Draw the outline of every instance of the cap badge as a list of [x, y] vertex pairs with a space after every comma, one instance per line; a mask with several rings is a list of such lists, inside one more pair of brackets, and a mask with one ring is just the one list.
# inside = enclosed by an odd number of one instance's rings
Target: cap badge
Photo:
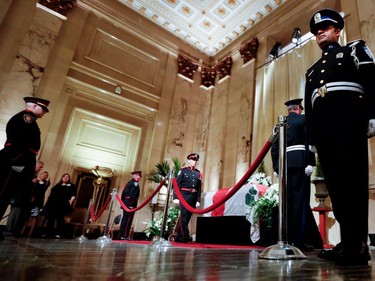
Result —
[[321, 22], [322, 18], [321, 20], [321, 15], [322, 14], [318, 13], [314, 15], [314, 19], [315, 23], [316, 24], [320, 22]]

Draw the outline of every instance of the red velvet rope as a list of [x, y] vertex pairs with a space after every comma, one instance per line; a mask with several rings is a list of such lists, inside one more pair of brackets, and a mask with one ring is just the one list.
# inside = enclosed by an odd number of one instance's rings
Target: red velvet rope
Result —
[[104, 211], [107, 207], [110, 201], [111, 197], [110, 195], [107, 199], [107, 200], [101, 209], [95, 217], [95, 215], [94, 204], [91, 204], [90, 207], [90, 217], [92, 222], [96, 222], [100, 217]]
[[265, 144], [255, 160], [249, 169], [234, 187], [230, 189], [226, 196], [217, 201], [216, 203], [206, 208], [202, 209], [197, 209], [190, 206], [182, 196], [181, 192], [178, 186], [175, 177], [172, 181], [174, 189], [178, 198], [183, 206], [189, 211], [196, 214], [203, 214], [211, 211], [224, 203], [236, 193], [246, 182], [258, 167], [268, 152], [272, 145], [272, 143], [269, 139]]
[[148, 203], [152, 200], [152, 199], [159, 191], [162, 187], [166, 181], [167, 180], [163, 180], [149, 197], [139, 206], [135, 208], [131, 209], [130, 209], [123, 203], [119, 194], [117, 193], [116, 192], [116, 197], [121, 206], [125, 211], [130, 213], [133, 212], [137, 211], [142, 208]]

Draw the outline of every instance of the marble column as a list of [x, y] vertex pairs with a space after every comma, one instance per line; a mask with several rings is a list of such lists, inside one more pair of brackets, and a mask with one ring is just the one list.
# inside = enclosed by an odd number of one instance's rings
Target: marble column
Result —
[[7, 78], [17, 54], [19, 47], [22, 43], [36, 12], [36, 1], [32, 0], [24, 1], [26, 0], [13, 0], [0, 26], [0, 52], [1, 56], [0, 63], [0, 93]]

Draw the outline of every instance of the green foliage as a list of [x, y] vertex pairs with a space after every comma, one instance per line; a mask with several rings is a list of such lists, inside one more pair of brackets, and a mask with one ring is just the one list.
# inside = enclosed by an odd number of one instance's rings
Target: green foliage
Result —
[[[150, 182], [160, 183], [169, 173], [171, 170], [170, 164], [166, 161], [162, 161], [161, 163], [156, 163], [155, 168], [146, 175], [147, 180]], [[178, 159], [176, 158], [172, 158], [173, 166], [174, 164], [173, 170], [175, 178], [176, 177], [182, 165]]]
[[[166, 228], [164, 231], [164, 236], [167, 237], [173, 233], [179, 214], [179, 206], [175, 205], [168, 208], [167, 218], [166, 223]], [[163, 215], [158, 219], [150, 220], [147, 224], [147, 228], [143, 231], [145, 232], [147, 237], [151, 238], [155, 236], [160, 236], [161, 232], [161, 229], [163, 221]]]

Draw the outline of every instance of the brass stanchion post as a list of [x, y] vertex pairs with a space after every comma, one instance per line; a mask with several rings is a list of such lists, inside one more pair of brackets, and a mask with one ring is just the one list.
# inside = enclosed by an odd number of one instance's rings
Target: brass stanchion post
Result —
[[279, 260], [302, 259], [306, 259], [306, 256], [296, 247], [288, 244], [287, 240], [287, 204], [286, 206], [287, 200], [286, 200], [287, 164], [286, 145], [287, 127], [286, 116], [279, 116], [277, 129], [279, 130], [279, 228], [278, 232], [279, 238], [278, 244], [267, 247], [260, 255], [259, 253], [259, 258], [264, 259]]
[[107, 236], [108, 226], [110, 222], [110, 219], [112, 211], [115, 198], [117, 193], [117, 189], [115, 188], [114, 188], [111, 194], [111, 200], [108, 214], [107, 219], [103, 232], [103, 236], [102, 236], [98, 238], [97, 237], [97, 241], [103, 243], [112, 242], [112, 240], [111, 238]]
[[159, 240], [156, 240], [151, 243], [150, 246], [158, 248], [164, 248], [173, 247], [173, 245], [167, 240], [163, 239], [166, 223], [168, 214], [169, 202], [171, 192], [173, 175], [173, 170], [171, 170], [168, 175], [168, 184], [166, 201], [164, 209], [164, 212], [162, 224], [160, 236]]
[[87, 211], [85, 217], [84, 222], [82, 228], [82, 232], [81, 236], [76, 239], [79, 240], [81, 242], [88, 240], [88, 238], [84, 235], [87, 223], [89, 219], [90, 210], [92, 203], [93, 205], [93, 201], [94, 200], [90, 199]]

